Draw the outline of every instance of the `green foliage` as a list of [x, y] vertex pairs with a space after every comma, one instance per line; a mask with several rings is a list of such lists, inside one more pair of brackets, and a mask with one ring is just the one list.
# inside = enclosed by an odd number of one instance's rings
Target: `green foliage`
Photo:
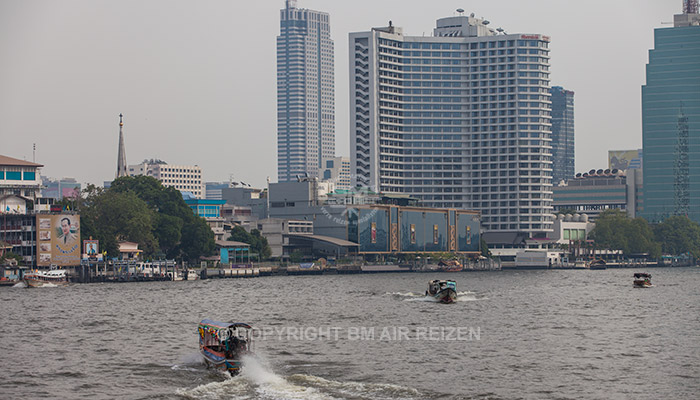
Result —
[[260, 231], [256, 229], [252, 229], [250, 233], [240, 226], [236, 226], [231, 231], [231, 235], [229, 240], [250, 244], [250, 252], [259, 254], [262, 260], [267, 260], [271, 255], [271, 250], [267, 239], [261, 235]]
[[[12, 252], [7, 252], [2, 256], [0, 258], [0, 265], [7, 264], [5, 263], [9, 260], [15, 260], [17, 263], [17, 265], [21, 265], [22, 260], [21, 256]], [[0, 242], [1, 245], [3, 243], [1, 242]]]
[[655, 240], [654, 234], [650, 226], [647, 221], [641, 218], [630, 219], [625, 212], [617, 210], [606, 210], [597, 218], [595, 227], [588, 236], [595, 241], [596, 248], [616, 250], [622, 250], [625, 255], [640, 253], [647, 253], [651, 256], [657, 258], [661, 256], [661, 246]]
[[480, 245], [481, 255], [484, 257], [491, 258], [492, 256], [492, 254], [488, 248], [488, 246], [484, 238], [482, 237], [481, 236]]
[[159, 251], [158, 243], [153, 233], [153, 221], [156, 214], [135, 194], [130, 192], [124, 193], [113, 192], [108, 190], [92, 198], [89, 206], [84, 206], [81, 212], [81, 219], [84, 235], [99, 240], [103, 251], [107, 251], [109, 256], [118, 256], [118, 241], [129, 241], [137, 243], [147, 258]]
[[304, 254], [302, 250], [296, 249], [290, 255], [290, 263], [294, 264], [299, 263], [303, 261]]
[[695, 258], [700, 257], [700, 225], [690, 219], [686, 216], [673, 216], [654, 226], [654, 232], [656, 240], [660, 243], [663, 254], [678, 255], [689, 253]]
[[105, 190], [89, 185], [84, 191], [84, 197], [75, 200], [76, 208], [80, 211], [83, 235], [100, 240], [102, 249], [107, 251], [110, 256], [118, 256], [118, 240], [136, 241], [146, 257], [152, 257], [157, 254], [164, 254], [169, 258], [180, 257], [189, 260], [195, 260], [202, 256], [211, 255], [215, 250], [214, 235], [204, 219], [196, 216], [176, 189], [164, 187], [157, 179], [147, 176], [122, 177], [115, 180], [109, 189]]

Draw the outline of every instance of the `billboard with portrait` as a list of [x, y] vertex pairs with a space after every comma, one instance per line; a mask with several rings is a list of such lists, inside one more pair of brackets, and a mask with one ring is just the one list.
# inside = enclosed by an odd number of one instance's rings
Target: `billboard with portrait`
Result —
[[45, 215], [39, 214], [37, 217], [37, 266], [49, 266], [52, 264], [59, 266], [71, 266], [80, 265], [81, 252], [80, 231], [80, 219], [79, 215], [62, 214], [54, 215]]

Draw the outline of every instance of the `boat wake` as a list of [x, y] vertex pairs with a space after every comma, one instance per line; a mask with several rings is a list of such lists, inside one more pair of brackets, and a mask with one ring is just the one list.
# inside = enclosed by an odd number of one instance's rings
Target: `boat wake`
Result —
[[24, 282], [22, 281], [13, 285], [12, 287], [17, 288], [26, 288], [27, 286], [28, 285]]
[[[390, 295], [403, 301], [416, 302], [440, 302], [432, 296], [426, 296], [425, 293], [401, 292], [387, 292], [386, 295]], [[463, 292], [458, 292], [455, 302], [465, 302], [476, 301], [486, 299], [484, 298], [479, 298], [475, 292], [465, 291]]]
[[330, 380], [311, 375], [295, 374], [285, 378], [273, 372], [263, 359], [252, 357], [244, 357], [243, 362], [243, 367], [240, 375], [220, 382], [213, 382], [189, 389], [177, 389], [177, 395], [190, 399], [305, 399], [318, 400], [351, 398], [362, 399], [392, 399], [396, 398], [413, 399], [423, 398], [417, 390], [389, 384], [377, 384], [354, 382], [342, 382]]

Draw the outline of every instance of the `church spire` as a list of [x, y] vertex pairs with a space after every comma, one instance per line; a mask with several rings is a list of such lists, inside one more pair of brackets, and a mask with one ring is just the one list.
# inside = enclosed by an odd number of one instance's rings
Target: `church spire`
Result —
[[119, 145], [118, 152], [117, 169], [116, 178], [129, 175], [127, 173], [126, 158], [124, 142], [123, 131], [123, 116], [120, 112], [119, 118], [120, 116], [119, 129]]

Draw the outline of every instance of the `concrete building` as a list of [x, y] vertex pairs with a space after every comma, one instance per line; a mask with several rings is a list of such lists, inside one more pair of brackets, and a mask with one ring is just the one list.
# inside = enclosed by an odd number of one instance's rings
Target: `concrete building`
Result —
[[502, 232], [521, 233], [528, 237], [546, 237], [552, 230], [551, 102], [549, 72], [549, 37], [538, 34], [508, 34], [489, 28], [487, 21], [471, 16], [457, 16], [439, 19], [432, 36], [405, 36], [401, 28], [391, 26], [350, 34], [351, 98], [350, 133], [353, 182], [381, 193], [402, 193], [418, 198], [428, 207], [477, 210], [481, 212], [485, 239], [490, 243], [501, 236], [488, 234]]
[[42, 187], [41, 191], [42, 197], [60, 200], [64, 198], [74, 198], [80, 196], [81, 190], [81, 184], [74, 178], [70, 178], [54, 179], [46, 177], [42, 177]]
[[333, 183], [334, 190], [349, 190], [352, 188], [351, 177], [350, 157], [335, 157], [324, 161], [324, 168], [321, 173], [319, 179]]
[[642, 177], [641, 170], [631, 169], [624, 171], [598, 169], [600, 170], [592, 170], [587, 173], [579, 173], [572, 179], [567, 180], [564, 184], [553, 188], [554, 199], [553, 203], [555, 214], [568, 210], [581, 214], [587, 214], [590, 221], [594, 221], [600, 213], [606, 210], [613, 209], [627, 212], [630, 217], [635, 218], [639, 209], [642, 186]]
[[205, 198], [212, 200], [222, 200], [222, 189], [232, 187], [230, 182], [207, 182], [204, 184], [205, 188]]
[[649, 61], [646, 68], [646, 84], [642, 88], [642, 114], [644, 187], [642, 216], [650, 222], [659, 222], [672, 215], [685, 215], [700, 224], [700, 15], [698, 11], [698, 1], [686, 0], [683, 14], [674, 16], [674, 26], [654, 29], [654, 48], [649, 51]]
[[[14, 195], [23, 197], [34, 201], [41, 196], [41, 187], [42, 185], [40, 173], [40, 169], [43, 165], [6, 156], [0, 155], [0, 196], [5, 195]], [[9, 210], [0, 210], [4, 212]]]
[[277, 38], [278, 137], [278, 182], [290, 181], [306, 174], [312, 177], [317, 177], [325, 159], [335, 158], [334, 51], [330, 34], [329, 13], [297, 8], [295, 0], [287, 0], [285, 9], [280, 12], [280, 34]]
[[250, 211], [251, 215], [256, 219], [264, 219], [269, 217], [268, 208], [268, 200], [267, 191], [263, 189], [248, 187], [236, 187], [232, 188], [222, 188], [222, 198], [226, 203], [227, 206], [247, 207]]
[[567, 90], [560, 86], [555, 86], [551, 87], [552, 117], [552, 180], [554, 187], [561, 182], [574, 177], [575, 171], [575, 140], [574, 117], [574, 91]]
[[224, 224], [225, 220], [221, 215], [221, 209], [225, 202], [226, 201], [220, 200], [200, 199], [194, 198], [185, 198], [184, 201], [193, 211], [195, 215], [203, 217], [214, 233], [216, 241], [225, 240]]
[[[22, 207], [25, 211], [24, 213], [0, 213], [0, 242], [6, 243], [9, 248], [6, 250], [22, 257], [23, 264], [27, 266], [36, 266], [37, 255], [36, 242], [36, 215], [26, 213], [26, 202]], [[15, 201], [25, 202], [27, 200], [13, 195], [0, 195], [0, 204], [4, 205], [8, 202], [14, 202], [11, 198], [15, 198]]]
[[252, 213], [252, 208], [247, 206], [241, 206], [225, 204], [221, 207], [221, 216], [224, 220], [225, 225], [225, 229], [229, 229], [234, 226], [241, 226], [248, 231], [255, 227], [259, 218]]
[[[360, 254], [377, 255], [405, 253], [444, 252], [474, 253], [480, 251], [480, 220], [478, 212], [452, 209], [439, 209], [415, 206], [413, 200], [402, 195], [399, 199], [390, 196], [358, 193], [353, 196], [346, 194], [339, 197], [319, 195], [315, 181], [307, 181], [270, 184], [270, 214], [272, 218], [304, 222], [313, 224], [313, 237], [305, 237], [307, 241], [314, 240], [323, 244], [355, 250]], [[295, 239], [304, 239], [293, 235]]]
[[144, 160], [142, 163], [128, 166], [128, 176], [144, 175], [151, 176], [160, 181], [165, 187], [173, 187], [181, 192], [187, 192], [192, 193], [197, 199], [202, 199], [204, 192], [202, 182], [200, 166], [194, 165], [171, 165], [161, 160]]
[[293, 241], [290, 235], [294, 236], [299, 235], [313, 235], [313, 221], [304, 221], [288, 220], [271, 218], [258, 221], [257, 228], [268, 241], [271, 251], [271, 257], [278, 258], [287, 258], [293, 250], [293, 246], [290, 245], [290, 239]]

